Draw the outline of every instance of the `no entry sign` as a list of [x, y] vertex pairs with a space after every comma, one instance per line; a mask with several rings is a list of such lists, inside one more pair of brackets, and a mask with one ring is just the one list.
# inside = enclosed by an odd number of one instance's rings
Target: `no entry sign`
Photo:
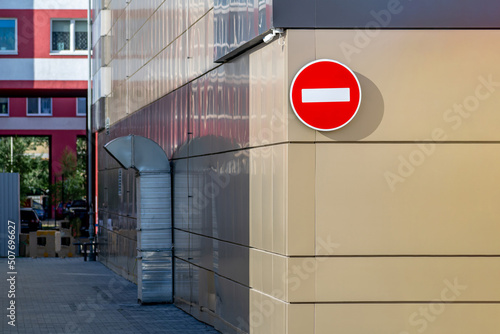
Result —
[[312, 62], [304, 66], [296, 75], [292, 82], [290, 93], [290, 97], [291, 105], [296, 115], [305, 125], [316, 130], [323, 131], [331, 131], [341, 128], [350, 122], [356, 114], [359, 108], [361, 100], [361, 90], [359, 82], [354, 73], [346, 66], [336, 61], [327, 59], [320, 59]]

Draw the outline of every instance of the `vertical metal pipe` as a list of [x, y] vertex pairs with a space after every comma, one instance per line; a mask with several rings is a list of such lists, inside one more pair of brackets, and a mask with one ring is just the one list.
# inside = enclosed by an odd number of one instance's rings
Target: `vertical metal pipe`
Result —
[[[91, 59], [92, 53], [92, 29], [91, 16], [92, 0], [88, 0], [88, 5], [87, 15], [88, 31], [88, 85], [87, 98], [87, 200], [89, 207], [88, 217], [89, 221], [89, 241], [94, 243], [95, 235], [94, 215], [92, 202], [94, 197], [93, 198], [92, 165], [92, 118], [91, 114], [92, 100], [92, 63]], [[89, 261], [95, 261], [95, 253], [89, 256]]]

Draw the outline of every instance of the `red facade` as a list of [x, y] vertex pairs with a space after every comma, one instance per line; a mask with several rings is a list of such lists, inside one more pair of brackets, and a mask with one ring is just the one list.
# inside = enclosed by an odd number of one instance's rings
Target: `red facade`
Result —
[[66, 146], [75, 152], [77, 136], [86, 136], [86, 105], [88, 68], [86, 31], [81, 30], [86, 27], [87, 8], [68, 8], [72, 2], [48, 1], [44, 4], [50, 8], [15, 8], [15, 2], [0, 5], [0, 101], [4, 107], [0, 111], [0, 136], [22, 135], [31, 136], [46, 136], [50, 138], [51, 177], [53, 182], [59, 170], [58, 161]]

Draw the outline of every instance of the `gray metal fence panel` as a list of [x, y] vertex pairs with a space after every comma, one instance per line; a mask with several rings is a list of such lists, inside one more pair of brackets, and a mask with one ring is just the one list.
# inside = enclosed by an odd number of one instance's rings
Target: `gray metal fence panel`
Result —
[[0, 257], [8, 257], [8, 251], [9, 221], [14, 222], [15, 226], [16, 246], [15, 251], [17, 257], [19, 254], [20, 212], [20, 201], [19, 178], [19, 173], [0, 173]]

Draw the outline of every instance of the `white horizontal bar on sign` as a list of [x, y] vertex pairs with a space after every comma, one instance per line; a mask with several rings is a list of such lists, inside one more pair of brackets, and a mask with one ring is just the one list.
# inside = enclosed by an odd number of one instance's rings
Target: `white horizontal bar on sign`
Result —
[[350, 88], [323, 88], [321, 89], [302, 89], [302, 102], [305, 103], [335, 102], [350, 102]]

